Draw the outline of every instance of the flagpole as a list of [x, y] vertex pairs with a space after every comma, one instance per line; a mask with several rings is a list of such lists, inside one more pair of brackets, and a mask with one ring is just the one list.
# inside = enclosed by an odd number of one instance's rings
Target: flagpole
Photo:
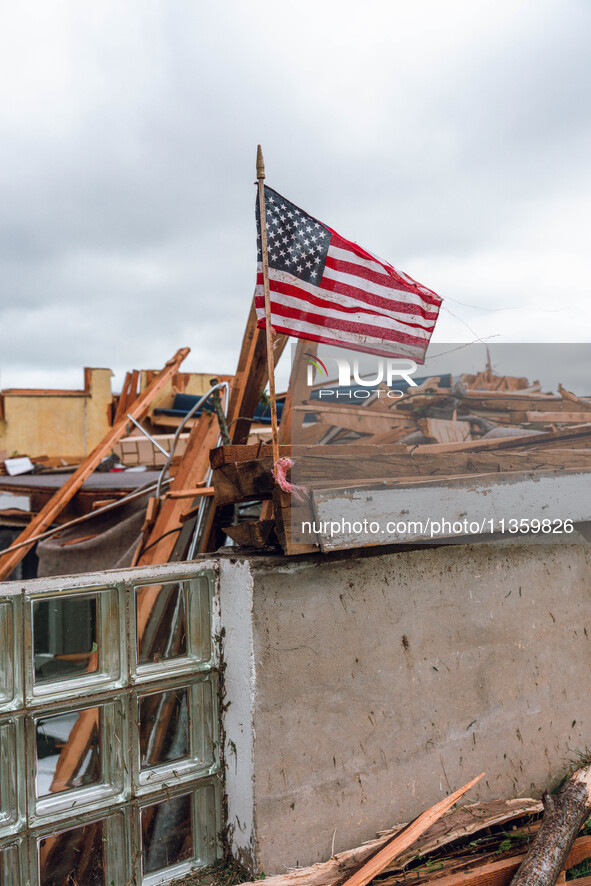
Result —
[[262, 148], [258, 144], [256, 166], [257, 172], [260, 216], [263, 278], [265, 305], [265, 317], [267, 356], [272, 429], [272, 451], [274, 465], [279, 459], [278, 430], [275, 388], [273, 346], [273, 335], [272, 331], [267, 246], [266, 217], [264, 187], [265, 172]]

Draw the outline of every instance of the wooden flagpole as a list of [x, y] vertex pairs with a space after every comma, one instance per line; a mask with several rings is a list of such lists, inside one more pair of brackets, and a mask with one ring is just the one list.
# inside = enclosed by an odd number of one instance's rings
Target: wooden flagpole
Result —
[[273, 461], [275, 465], [279, 457], [278, 432], [274, 370], [273, 337], [272, 331], [269, 282], [266, 224], [266, 217], [264, 187], [265, 171], [261, 145], [258, 145], [256, 165], [257, 173], [260, 216], [263, 277], [265, 303], [266, 339], [272, 430], [272, 445]]

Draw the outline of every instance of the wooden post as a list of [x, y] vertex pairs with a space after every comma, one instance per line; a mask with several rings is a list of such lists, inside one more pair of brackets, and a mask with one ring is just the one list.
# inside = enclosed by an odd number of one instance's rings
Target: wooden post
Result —
[[258, 144], [256, 165], [257, 171], [260, 217], [263, 278], [265, 306], [266, 340], [272, 428], [272, 440], [273, 460], [275, 464], [279, 458], [278, 431], [275, 392], [273, 345], [269, 283], [266, 225], [266, 217], [264, 187], [265, 172], [262, 148]]
[[572, 846], [581, 828], [591, 813], [591, 765], [576, 771], [563, 788], [554, 796], [546, 794], [543, 799], [545, 810], [541, 827], [525, 858], [511, 882], [510, 886], [554, 886], [563, 869]]

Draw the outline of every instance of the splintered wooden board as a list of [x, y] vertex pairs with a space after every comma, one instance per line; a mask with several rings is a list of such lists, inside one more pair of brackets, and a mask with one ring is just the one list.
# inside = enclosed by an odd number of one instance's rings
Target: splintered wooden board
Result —
[[[473, 869], [455, 873], [438, 878], [436, 871], [429, 877], [423, 878], [414, 882], [425, 883], [433, 882], [434, 886], [509, 886], [514, 875], [525, 857], [525, 853], [496, 861], [475, 865]], [[582, 836], [575, 841], [567, 859], [566, 870], [578, 864], [591, 856], [591, 836]], [[389, 878], [378, 881], [382, 886], [397, 886], [404, 883], [408, 886], [414, 881], [408, 875]], [[573, 886], [577, 886], [581, 881], [574, 879]]]
[[[319, 533], [319, 543], [322, 551], [411, 542], [431, 542], [474, 534], [486, 538], [491, 532], [489, 521], [493, 520], [497, 532], [500, 520], [542, 519], [553, 521], [586, 521], [591, 519], [591, 472], [528, 475], [520, 474], [444, 480], [437, 484], [379, 485], [312, 491], [312, 505], [316, 522], [333, 526], [332, 532]], [[570, 533], [540, 533], [527, 536], [538, 541], [567, 543], [574, 538]], [[478, 531], [456, 531], [442, 524], [444, 520], [448, 522], [478, 524]], [[508, 541], [517, 536], [506, 531], [503, 537]]]
[[433, 439], [440, 443], [457, 443], [464, 442], [470, 438], [470, 423], [466, 421], [458, 421], [428, 418], [418, 420], [418, 426], [425, 436]]

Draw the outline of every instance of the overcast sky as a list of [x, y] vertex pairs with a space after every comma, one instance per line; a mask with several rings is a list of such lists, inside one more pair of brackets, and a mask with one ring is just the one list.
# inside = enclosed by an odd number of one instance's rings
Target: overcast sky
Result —
[[446, 300], [433, 341], [449, 342], [496, 336], [495, 341], [589, 341], [591, 336], [591, 262], [589, 210], [591, 199], [591, 3], [587, 0], [419, 0], [415, 2], [330, 0], [201, 2], [197, 0], [43, 0], [14, 3], [0, 4], [0, 386], [81, 386], [83, 365], [107, 366], [116, 371], [115, 390], [127, 368], [159, 367], [181, 346], [192, 347], [184, 369], [222, 373], [234, 370], [255, 279], [254, 181], [256, 144], [262, 142], [270, 185], [315, 216], [438, 292]]

